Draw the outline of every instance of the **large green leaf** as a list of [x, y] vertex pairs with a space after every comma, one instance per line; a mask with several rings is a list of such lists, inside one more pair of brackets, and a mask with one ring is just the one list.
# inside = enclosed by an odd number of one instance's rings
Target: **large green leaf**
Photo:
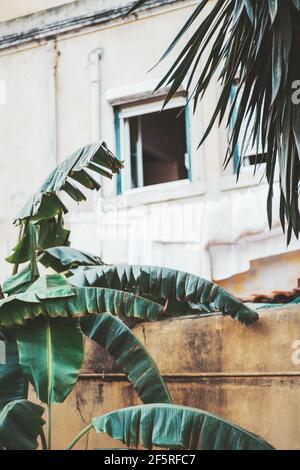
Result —
[[83, 358], [83, 337], [77, 319], [69, 319], [59, 318], [51, 319], [39, 318], [34, 321], [30, 321], [26, 325], [19, 329], [17, 338], [19, 354], [19, 361], [24, 373], [33, 385], [39, 399], [46, 404], [63, 402], [76, 383]]
[[[83, 288], [71, 286], [67, 281], [65, 277], [61, 275], [49, 275], [37, 280], [26, 292], [8, 297], [4, 299], [0, 300], [0, 328], [4, 327], [8, 328], [17, 325], [22, 325], [28, 320], [33, 320], [40, 316], [47, 318], [55, 318], [62, 317], [67, 318], [76, 317], [76, 318], [90, 314], [97, 314], [107, 312], [125, 318], [132, 318], [144, 320], [156, 320], [159, 316], [163, 314], [163, 309], [160, 304], [127, 292], [120, 291], [112, 289], [84, 287]], [[43, 284], [50, 285], [54, 279], [54, 284], [60, 284], [56, 287], [42, 288]], [[62, 283], [58, 282], [59, 278]]]
[[207, 280], [191, 274], [167, 268], [152, 266], [126, 265], [119, 265], [115, 266], [108, 266], [94, 267], [72, 271], [73, 275], [67, 279], [75, 286], [89, 286], [116, 289], [126, 292], [132, 292], [138, 295], [148, 297], [165, 305], [165, 314], [174, 315], [196, 314], [219, 311], [246, 324], [250, 324], [258, 319], [258, 314], [219, 286]]
[[76, 151], [54, 169], [38, 190], [17, 215], [15, 222], [20, 225], [20, 237], [17, 245], [13, 250], [13, 254], [6, 260], [17, 265], [34, 259], [38, 250], [45, 249], [54, 246], [69, 245], [69, 231], [64, 229], [63, 216], [68, 210], [56, 194], [62, 190], [77, 202], [85, 200], [85, 196], [75, 183], [79, 183], [83, 187], [90, 190], [99, 189], [100, 185], [87, 170], [90, 170], [111, 179], [113, 173], [118, 172], [123, 166], [122, 162], [115, 158], [104, 143], [88, 145]]
[[25, 292], [32, 283], [35, 280], [39, 277], [39, 273], [38, 268], [36, 263], [30, 263], [24, 267], [24, 268], [14, 275], [5, 280], [3, 284], [3, 293], [10, 295]]
[[[16, 217], [17, 220], [22, 220], [33, 217], [37, 220], [51, 218], [62, 210], [60, 205], [55, 206], [56, 200], [47, 201], [47, 198], [58, 191], [62, 190], [68, 193], [71, 197], [77, 201], [80, 199], [80, 190], [76, 191], [75, 187], [71, 181], [74, 180], [78, 182], [86, 188], [91, 189], [99, 189], [99, 185], [90, 175], [85, 169], [86, 168], [109, 177], [114, 173], [119, 171], [122, 167], [122, 163], [112, 155], [104, 143], [100, 144], [91, 144], [79, 149], [56, 167], [34, 195]], [[40, 214], [42, 203], [45, 204], [42, 214]], [[66, 183], [72, 185], [73, 191], [70, 191], [70, 186]], [[55, 209], [49, 211], [49, 205]]]
[[25, 377], [19, 364], [18, 350], [17, 349], [16, 343], [5, 342], [5, 352], [6, 350], [5, 359], [5, 364], [0, 364], [0, 410], [10, 402], [13, 401], [22, 399], [27, 398], [28, 390], [28, 383]]
[[198, 409], [175, 405], [165, 405], [156, 404], [131, 407], [119, 410], [92, 419], [94, 429], [100, 433], [106, 433], [111, 437], [121, 441], [129, 447], [137, 447], [141, 444], [144, 448], [160, 447], [172, 449], [230, 450], [273, 450], [272, 446], [261, 438], [239, 427], [212, 414]]
[[128, 380], [133, 384], [133, 388], [136, 389], [143, 403], [173, 403], [166, 385], [154, 361], [142, 344], [122, 321], [108, 313], [104, 313], [96, 317], [85, 317], [80, 320], [81, 327], [84, 333], [107, 350], [128, 375]]
[[61, 272], [76, 268], [82, 266], [102, 265], [104, 264], [100, 257], [69, 247], [62, 246], [60, 247], [55, 247], [44, 250], [43, 251], [38, 260], [46, 267], [50, 267], [57, 272]]
[[42, 431], [42, 427], [44, 423], [42, 416], [44, 409], [40, 406], [25, 400], [18, 400], [10, 403], [3, 408], [0, 412], [0, 449], [5, 450], [33, 450], [37, 448], [37, 439]]
[[18, 243], [13, 249], [13, 254], [6, 258], [6, 261], [13, 264], [20, 264], [25, 262], [31, 259], [37, 243], [37, 230], [36, 225], [28, 221], [24, 226], [24, 232], [22, 237]]

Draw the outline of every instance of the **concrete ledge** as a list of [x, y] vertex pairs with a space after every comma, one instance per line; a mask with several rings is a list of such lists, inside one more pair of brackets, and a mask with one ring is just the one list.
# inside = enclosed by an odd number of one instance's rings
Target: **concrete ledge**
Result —
[[[0, 23], [0, 51], [7, 48], [19, 46], [34, 41], [46, 40], [67, 33], [74, 31], [79, 31], [87, 27], [98, 25], [102, 25], [113, 20], [122, 19], [127, 12], [129, 8], [134, 2], [127, 0], [102, 0], [102, 3], [98, 0], [83, 0], [46, 10], [41, 12]], [[141, 11], [147, 10], [175, 3], [176, 0], [149, 0], [145, 6], [141, 8]], [[99, 9], [100, 2], [103, 8]], [[183, 2], [187, 0], [180, 0]]]

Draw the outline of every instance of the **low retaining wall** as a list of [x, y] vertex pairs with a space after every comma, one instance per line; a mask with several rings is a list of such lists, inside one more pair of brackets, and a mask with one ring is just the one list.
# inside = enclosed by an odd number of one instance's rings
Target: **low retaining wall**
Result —
[[[202, 317], [188, 317], [138, 325], [134, 329], [135, 334], [144, 343], [156, 362], [169, 387], [174, 402], [204, 409], [228, 419], [265, 438], [278, 449], [300, 449], [300, 306], [289, 306], [285, 308], [263, 310], [260, 314], [260, 321], [253, 326], [247, 327], [234, 320], [217, 315]], [[55, 405], [53, 411], [53, 448], [64, 448], [79, 430], [88, 424], [91, 417], [119, 408], [141, 403], [136, 393], [116, 365], [101, 348], [90, 341], [86, 342], [86, 359], [77, 385], [63, 405]], [[92, 431], [76, 445], [78, 449], [122, 446], [105, 436], [98, 435]]]

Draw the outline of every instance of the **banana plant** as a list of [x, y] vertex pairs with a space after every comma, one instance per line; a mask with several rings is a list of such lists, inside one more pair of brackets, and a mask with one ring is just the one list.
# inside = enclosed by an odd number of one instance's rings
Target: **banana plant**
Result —
[[[163, 308], [161, 304], [129, 292], [105, 287], [75, 287], [64, 276], [57, 274], [39, 278], [26, 292], [10, 296], [0, 301], [0, 329], [11, 330], [17, 341], [18, 361], [15, 382], [27, 380], [33, 385], [38, 399], [47, 405], [47, 436], [43, 438], [42, 423], [42, 408], [23, 399], [9, 402], [9, 394], [24, 393], [23, 388], [11, 387], [8, 364], [4, 380], [8, 394], [4, 401], [8, 403], [0, 415], [0, 444], [7, 449], [35, 448], [37, 433], [41, 436], [44, 449], [51, 449], [52, 421], [51, 410], [53, 403], [62, 403], [76, 384], [83, 358], [83, 335], [87, 336], [105, 348], [123, 369], [145, 406], [130, 408], [95, 418], [72, 441], [67, 448], [71, 450], [80, 438], [92, 429], [101, 433], [105, 432], [129, 446], [137, 447], [141, 445], [146, 448], [159, 447], [178, 449], [273, 449], [267, 442], [235, 425], [206, 412], [173, 404], [169, 391], [155, 363], [144, 347], [122, 320], [132, 317], [155, 320]], [[34, 437], [27, 438], [17, 432], [11, 422], [15, 425], [14, 412], [20, 421], [24, 416], [32, 426]], [[2, 445], [1, 432], [6, 438]], [[11, 421], [6, 416], [12, 413]], [[21, 420], [20, 427], [24, 433]]]
[[[92, 178], [87, 170], [94, 170], [104, 176], [110, 176], [122, 166], [104, 145], [85, 146], [57, 167], [33, 197], [20, 212], [16, 219], [21, 228], [19, 241], [8, 261], [14, 264], [13, 275], [4, 282], [2, 298], [0, 302], [0, 340], [6, 345], [6, 361], [0, 365], [0, 449], [35, 449], [40, 444], [44, 450], [52, 449], [52, 405], [63, 403], [76, 385], [84, 356], [84, 336], [88, 337], [103, 347], [117, 361], [144, 405], [93, 418], [90, 424], [77, 434], [67, 447], [71, 450], [81, 437], [92, 430], [105, 433], [131, 447], [203, 448], [218, 449], [272, 449], [270, 445], [260, 438], [231, 423], [204, 411], [173, 404], [168, 388], [152, 357], [130, 328], [131, 324], [140, 321], [158, 321], [171, 316], [192, 314], [201, 315], [205, 313], [219, 311], [248, 325], [258, 319], [257, 313], [214, 284], [202, 278], [170, 269], [146, 266], [108, 266], [97, 256], [68, 247], [68, 232], [63, 226], [62, 217], [67, 210], [57, 194], [59, 190], [65, 191], [78, 202], [84, 198], [81, 192], [69, 178], [90, 189], [99, 189], [99, 183]], [[27, 400], [28, 382], [33, 386], [38, 400], [44, 404], [45, 408]], [[40, 266], [53, 271], [40, 277]], [[19, 271], [19, 264], [26, 265]]]

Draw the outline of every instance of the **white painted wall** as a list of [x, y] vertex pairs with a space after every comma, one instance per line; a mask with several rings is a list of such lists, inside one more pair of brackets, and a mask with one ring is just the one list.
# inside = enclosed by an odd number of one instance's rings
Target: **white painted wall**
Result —
[[[261, 174], [254, 181], [251, 174], [245, 170], [237, 186], [231, 167], [223, 173], [222, 164], [226, 149], [226, 131], [215, 128], [203, 146], [197, 150], [198, 142], [215, 106], [218, 94], [218, 85], [214, 82], [195, 115], [191, 115], [191, 138], [193, 181], [173, 183], [139, 190], [125, 196], [116, 196], [116, 180], [105, 182], [103, 190], [105, 198], [101, 214], [98, 210], [98, 199], [90, 197], [89, 202], [79, 208], [74, 205], [70, 221], [72, 226], [74, 246], [102, 254], [107, 262], [135, 262], [168, 265], [217, 279], [221, 279], [249, 269], [251, 259], [283, 253], [286, 249], [285, 237], [277, 230], [270, 234], [266, 222], [264, 186], [257, 187]], [[57, 69], [57, 125], [58, 159], [62, 160], [75, 149], [90, 142], [92, 137], [90, 71], [88, 56], [93, 49], [100, 47], [104, 52], [100, 65], [101, 83], [101, 129], [108, 146], [115, 151], [114, 113], [108, 97], [124, 88], [134, 90], [159, 80], [169, 67], [179, 49], [151, 72], [147, 72], [156, 62], [197, 3], [186, 1], [144, 12], [137, 19], [133, 17], [114, 21], [57, 37], [58, 62]], [[0, 79], [5, 81], [7, 88], [6, 103], [0, 106], [0, 148], [1, 168], [0, 225], [2, 236], [1, 256], [7, 253], [13, 242], [9, 222], [27, 196], [50, 170], [49, 87], [49, 65], [46, 43], [40, 43], [0, 52]], [[290, 250], [298, 249], [298, 244], [292, 243]], [[282, 273], [289, 268], [282, 263]], [[275, 216], [275, 227], [279, 223]], [[109, 0], [104, 5], [109, 6]]]

